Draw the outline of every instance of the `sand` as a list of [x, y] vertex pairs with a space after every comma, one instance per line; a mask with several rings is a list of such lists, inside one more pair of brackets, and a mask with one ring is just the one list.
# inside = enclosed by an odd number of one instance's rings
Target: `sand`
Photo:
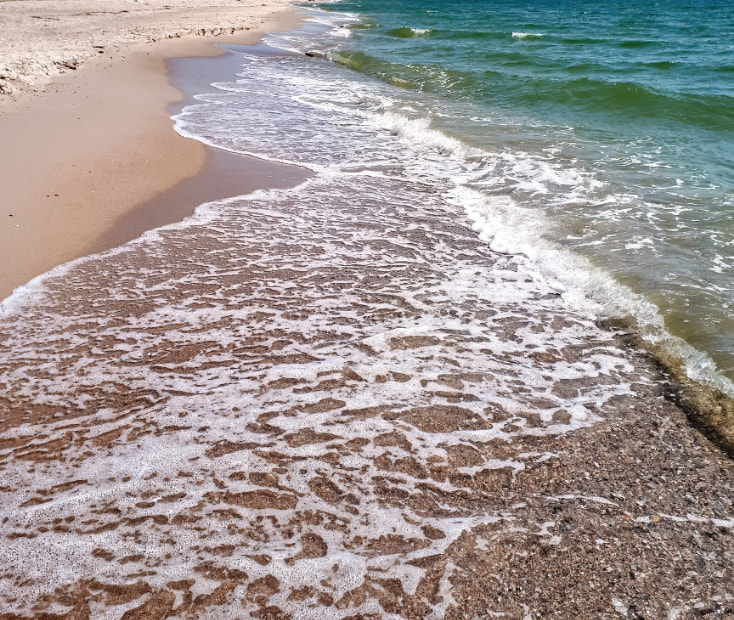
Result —
[[[169, 82], [167, 59], [185, 56], [208, 56], [225, 53], [212, 42], [254, 43], [265, 31], [294, 25], [297, 18], [286, 0], [254, 4], [230, 0], [176, 3], [174, 10], [161, 1], [137, 2], [111, 0], [9, 1], [0, 2], [0, 132], [3, 146], [0, 156], [0, 186], [3, 198], [0, 213], [0, 298], [4, 298], [16, 287], [55, 266], [139, 234], [140, 227], [125, 231], [123, 218], [129, 211], [204, 170], [211, 150], [174, 132], [167, 106], [182, 96]], [[196, 206], [189, 204], [188, 211], [180, 209], [168, 219], [180, 219]]]
[[[493, 254], [457, 213], [435, 208], [429, 193], [408, 207], [384, 200], [383, 178], [335, 179], [292, 191], [293, 200], [242, 199], [185, 228], [171, 227], [109, 256], [93, 257], [44, 282], [46, 294], [2, 317], [0, 334], [0, 618], [30, 617], [111, 618], [509, 618], [731, 618], [734, 611], [734, 463], [690, 426], [669, 397], [670, 384], [629, 335], [568, 312], [550, 287], [530, 282], [517, 257]], [[329, 198], [350, 187], [361, 196], [346, 208]]]

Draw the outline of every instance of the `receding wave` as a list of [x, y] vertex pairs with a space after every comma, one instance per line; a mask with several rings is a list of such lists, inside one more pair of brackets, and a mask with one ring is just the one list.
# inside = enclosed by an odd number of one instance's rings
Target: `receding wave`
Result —
[[365, 74], [373, 76], [402, 88], [421, 89], [425, 83], [425, 75], [421, 73], [420, 69], [416, 70], [410, 67], [382, 60], [360, 52], [337, 52], [330, 55], [330, 59], [334, 62]]
[[586, 37], [575, 36], [571, 37], [561, 37], [556, 38], [559, 42], [565, 45], [584, 47], [594, 45], [608, 45], [609, 43], [608, 39], [604, 38]]
[[332, 61], [401, 88], [431, 92], [440, 89], [456, 92], [460, 92], [473, 82], [473, 78], [471, 74], [448, 70], [442, 67], [427, 65], [408, 65], [387, 61], [359, 52], [342, 51], [330, 54]]
[[663, 61], [659, 61], [643, 63], [643, 66], [648, 69], [653, 69], [668, 70], [673, 68], [676, 66], [677, 62], [673, 60], [665, 60]]
[[672, 94], [654, 90], [634, 82], [609, 82], [584, 77], [559, 83], [552, 81], [542, 81], [546, 87], [543, 92], [545, 100], [565, 104], [572, 104], [581, 108], [598, 110], [604, 112], [623, 114], [631, 118], [645, 117], [675, 121], [708, 129], [730, 130], [734, 125], [734, 110], [731, 97], [723, 96], [707, 96], [688, 94]]
[[478, 41], [485, 41], [506, 39], [506, 33], [490, 31], [476, 31], [454, 30], [435, 30], [431, 33], [437, 38], [448, 40], [465, 41], [469, 40]]

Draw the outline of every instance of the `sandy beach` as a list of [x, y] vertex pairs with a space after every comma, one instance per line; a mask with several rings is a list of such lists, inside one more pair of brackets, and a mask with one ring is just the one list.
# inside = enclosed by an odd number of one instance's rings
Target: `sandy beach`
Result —
[[172, 110], [214, 81], [235, 74], [242, 62], [211, 43], [245, 44], [297, 22], [288, 2], [186, 1], [173, 9], [161, 2], [1, 0], [0, 21], [11, 35], [2, 40], [0, 89], [1, 183], [5, 213], [0, 214], [0, 297], [60, 263], [100, 251], [29, 285], [0, 307], [0, 619], [35, 618], [366, 618], [734, 618], [734, 461], [690, 424], [673, 381], [623, 323], [601, 322], [563, 306], [557, 289], [535, 273], [523, 257], [494, 251], [477, 235], [465, 213], [385, 164], [385, 174], [328, 175], [213, 149], [173, 132]]
[[[60, 264], [100, 249], [112, 238], [116, 242], [130, 239], [142, 232], [139, 227], [126, 231], [119, 221], [134, 208], [206, 169], [208, 150], [200, 143], [182, 138], [173, 131], [167, 107], [182, 96], [168, 81], [167, 58], [222, 55], [214, 43], [255, 43], [264, 32], [296, 24], [297, 19], [288, 1], [250, 4], [237, 1], [177, 3], [174, 8], [161, 1], [131, 2], [124, 0], [71, 0], [59, 2], [2, 0], [0, 18], [4, 36], [0, 40], [0, 133], [4, 141], [0, 163], [3, 210], [0, 226], [0, 298], [6, 297], [15, 287]], [[183, 219], [197, 204], [189, 204], [163, 223]]]

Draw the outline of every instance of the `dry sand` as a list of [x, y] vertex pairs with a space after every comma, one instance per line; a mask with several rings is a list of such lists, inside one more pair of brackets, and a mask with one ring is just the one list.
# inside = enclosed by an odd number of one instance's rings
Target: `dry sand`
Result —
[[[5, 297], [17, 286], [59, 264], [103, 247], [107, 240], [124, 241], [134, 237], [138, 229], [127, 232], [119, 221], [130, 210], [205, 169], [209, 148], [175, 134], [166, 106], [182, 96], [168, 81], [166, 59], [183, 56], [209, 56], [224, 53], [211, 42], [254, 42], [266, 31], [295, 24], [297, 18], [286, 0], [277, 0], [262, 4], [230, 0], [178, 1], [174, 8], [159, 0], [132, 3], [124, 0], [8, 0], [0, 2], [0, 135], [3, 147], [0, 153], [0, 186], [3, 198], [0, 213], [0, 299]], [[178, 220], [187, 213], [179, 211], [171, 216]]]

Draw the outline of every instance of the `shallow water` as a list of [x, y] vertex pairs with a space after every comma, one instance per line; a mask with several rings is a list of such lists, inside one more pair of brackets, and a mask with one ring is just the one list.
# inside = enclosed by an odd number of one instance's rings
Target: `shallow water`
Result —
[[334, 82], [336, 95], [325, 86], [319, 96], [343, 107], [345, 93], [353, 93], [379, 120], [377, 124], [414, 142], [435, 142], [431, 173], [480, 194], [465, 201], [484, 204], [482, 231], [495, 247], [528, 254], [567, 287], [569, 297], [578, 292], [599, 302], [601, 314], [635, 316], [647, 337], [685, 359], [691, 376], [732, 393], [734, 342], [732, 267], [734, 260], [734, 151], [732, 5], [694, 2], [556, 2], [543, 4], [510, 1], [452, 3], [450, 11], [442, 1], [392, 3], [375, 0], [322, 4], [329, 14], [316, 17], [327, 31], [270, 40], [295, 50], [319, 50], [340, 67], [322, 68], [321, 80]]

